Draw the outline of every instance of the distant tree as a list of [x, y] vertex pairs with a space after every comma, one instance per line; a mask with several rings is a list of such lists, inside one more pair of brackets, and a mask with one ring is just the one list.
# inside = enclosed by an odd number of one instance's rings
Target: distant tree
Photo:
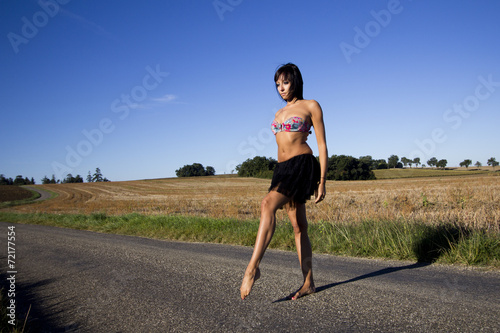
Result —
[[388, 165], [386, 161], [383, 159], [378, 159], [380, 160], [376, 160], [375, 163], [376, 167], [373, 169], [388, 169]]
[[[96, 168], [96, 170], [93, 176], [89, 170], [87, 177], [86, 178], [87, 182], [107, 182], [111, 181], [109, 180], [105, 177], [104, 178], [102, 174], [100, 168]], [[79, 182], [83, 182], [83, 178], [81, 176], [77, 175], [74, 182]], [[77, 180], [76, 178], [78, 178], [78, 181]]]
[[388, 159], [388, 163], [387, 163], [389, 168], [396, 168], [398, 164], [399, 160], [399, 157], [396, 155], [391, 155]]
[[481, 162], [477, 161], [475, 164], [475, 166], [479, 168], [480, 167], [482, 166]]
[[436, 165], [437, 167], [445, 169], [443, 168], [445, 168], [447, 164], [447, 160], [446, 159], [442, 159], [438, 161]]
[[177, 169], [176, 172], [177, 177], [188, 177], [201, 176], [214, 175], [216, 170], [212, 167], [208, 166], [206, 171], [202, 164], [198, 163], [195, 163], [191, 165], [186, 165], [181, 168]]
[[359, 157], [359, 161], [360, 161], [368, 165], [369, 165], [371, 170], [382, 169], [386, 169], [388, 168], [387, 161], [384, 159], [373, 159], [372, 156], [368, 155], [367, 156], [363, 156]]
[[417, 167], [421, 164], [420, 159], [421, 158], [417, 157], [413, 159], [413, 162], [416, 166]]
[[46, 176], [43, 177], [41, 181], [42, 181], [42, 184], [50, 184], [50, 179]]
[[0, 185], [12, 185], [13, 182], [9, 181], [13, 179], [10, 179], [10, 180], [6, 178], [3, 174], [0, 174]]
[[185, 177], [202, 176], [205, 174], [205, 170], [202, 164], [198, 163], [195, 163], [191, 165], [186, 165], [180, 169], [176, 170], [176, 175], [179, 177]]
[[377, 165], [375, 160], [373, 160], [372, 156], [368, 155], [366, 156], [361, 156], [359, 157], [359, 161], [360, 161], [368, 165], [369, 165], [370, 169], [372, 170], [377, 168]]
[[83, 182], [83, 178], [79, 175], [78, 175], [75, 177], [72, 176], [72, 174], [68, 174], [66, 178], [61, 182], [64, 183], [81, 183]]
[[464, 167], [468, 168], [472, 163], [472, 160], [468, 159], [467, 159], [462, 162], [460, 162], [460, 167]]
[[55, 177], [55, 176], [53, 173], [51, 180], [50, 179], [50, 184], [56, 184], [60, 182], [60, 180], [56, 180]]
[[74, 178], [71, 173], [70, 174], [69, 173], [63, 181], [62, 179], [62, 183], [72, 183], [74, 182]]
[[95, 182], [103, 182], [104, 180], [103, 176], [101, 172], [100, 168], [96, 168], [96, 170], [94, 174], [93, 173], [92, 181]]
[[257, 156], [251, 159], [248, 159], [241, 164], [237, 165], [236, 169], [238, 176], [243, 177], [255, 177], [268, 178], [272, 177], [272, 173], [277, 163], [275, 159], [262, 156]]
[[17, 175], [15, 179], [14, 180], [14, 184], [12, 185], [24, 185], [26, 184], [25, 180], [22, 175]]
[[338, 156], [334, 155], [329, 158], [328, 162], [328, 166], [327, 179], [334, 180], [362, 180], [375, 179], [375, 176], [373, 172], [370, 168], [370, 165], [351, 156], [342, 155]]
[[7, 180], [3, 179], [5, 180], [3, 181], [7, 183], [7, 185], [30, 185], [34, 184], [34, 180], [32, 177], [31, 181], [28, 177], [24, 177], [21, 175], [17, 175], [13, 182], [11, 179]]
[[437, 166], [438, 161], [436, 157], [433, 157], [427, 161], [427, 164], [431, 167]]
[[208, 176], [215, 175], [215, 169], [211, 166], [207, 166], [206, 169], [206, 175]]
[[499, 162], [495, 160], [497, 159], [494, 157], [490, 157], [492, 158], [488, 159], [487, 163], [488, 165], [493, 167], [494, 168], [499, 165]]
[[401, 161], [403, 164], [405, 168], [409, 163], [410, 160], [405, 157], [403, 157], [402, 156]]

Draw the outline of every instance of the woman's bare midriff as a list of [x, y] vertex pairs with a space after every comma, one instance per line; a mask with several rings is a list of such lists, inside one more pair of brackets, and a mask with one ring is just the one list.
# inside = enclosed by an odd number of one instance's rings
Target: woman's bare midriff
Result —
[[278, 147], [278, 162], [283, 162], [292, 158], [299, 155], [306, 154], [313, 154], [312, 150], [306, 142], [309, 133], [295, 132], [281, 132], [276, 134], [276, 139]]

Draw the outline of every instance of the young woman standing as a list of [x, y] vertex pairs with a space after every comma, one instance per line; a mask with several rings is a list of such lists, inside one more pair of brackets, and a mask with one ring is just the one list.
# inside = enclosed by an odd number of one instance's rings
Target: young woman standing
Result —
[[[324, 199], [328, 157], [322, 109], [316, 100], [303, 100], [303, 82], [301, 74], [297, 66], [290, 63], [280, 67], [275, 74], [274, 79], [278, 93], [287, 104], [276, 113], [271, 128], [275, 135], [278, 148], [278, 163], [275, 169], [269, 191], [261, 204], [261, 217], [253, 253], [246, 270], [240, 290], [242, 300], [248, 296], [255, 282], [260, 276], [259, 264], [274, 233], [276, 223], [275, 212], [284, 206], [294, 230], [296, 246], [300, 264], [304, 278], [304, 283], [297, 291], [289, 296], [292, 300], [315, 292], [312, 270], [312, 247], [308, 236], [305, 201], [315, 194], [315, 204]], [[319, 163], [306, 142], [312, 126], [314, 127], [319, 153]]]

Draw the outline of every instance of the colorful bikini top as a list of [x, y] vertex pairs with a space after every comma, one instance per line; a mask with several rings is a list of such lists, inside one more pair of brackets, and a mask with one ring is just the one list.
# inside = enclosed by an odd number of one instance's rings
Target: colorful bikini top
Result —
[[295, 117], [291, 117], [286, 120], [282, 123], [277, 122], [279, 121], [274, 120], [271, 125], [272, 132], [273, 132], [275, 136], [278, 132], [309, 132], [312, 125], [307, 122], [300, 117], [296, 116]]

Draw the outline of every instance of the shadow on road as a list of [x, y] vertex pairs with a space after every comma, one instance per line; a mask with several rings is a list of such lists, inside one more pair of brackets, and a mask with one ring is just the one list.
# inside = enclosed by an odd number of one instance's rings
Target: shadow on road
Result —
[[[440, 225], [438, 226], [425, 226], [421, 231], [420, 238], [413, 244], [413, 251], [418, 261], [413, 264], [396, 267], [390, 267], [369, 273], [344, 281], [332, 283], [322, 286], [316, 288], [316, 293], [321, 292], [330, 288], [340, 285], [365, 279], [379, 276], [399, 271], [424, 267], [436, 262], [439, 257], [450, 250], [454, 246], [464, 239], [468, 238], [470, 234], [470, 230], [466, 228], [453, 225]], [[290, 300], [289, 296], [272, 302], [275, 303]]]
[[[337, 282], [332, 283], [318, 287], [316, 287], [316, 293], [324, 291], [333, 287], [369, 278], [373, 278], [379, 276], [395, 272], [403, 270], [419, 268], [424, 267], [430, 265], [430, 263], [424, 263], [419, 262], [412, 264], [403, 266], [395, 267], [390, 267], [379, 270], [362, 275], [345, 281]], [[289, 296], [272, 302], [276, 303], [285, 301], [290, 300]]]
[[[37, 295], [37, 290], [42, 289], [46, 286], [54, 281], [53, 278], [32, 283], [23, 283], [16, 280], [15, 287], [15, 303], [16, 307], [15, 311], [18, 322], [21, 326], [26, 322], [26, 326], [25, 331], [30, 333], [43, 332], [78, 332], [79, 323], [75, 323], [70, 326], [63, 326], [58, 323], [58, 318], [62, 313], [62, 311], [55, 311], [52, 309], [41, 306], [42, 299]], [[10, 286], [6, 283], [8, 274], [0, 274], [1, 284], [3, 288], [4, 297], [6, 296]], [[52, 305], [55, 306], [60, 305], [63, 301]], [[56, 298], [57, 294], [52, 297]]]
[[424, 267], [430, 265], [430, 263], [414, 263], [414, 264], [397, 267], [390, 267], [362, 275], [351, 279], [322, 286], [316, 288], [316, 293], [340, 285], [365, 279], [367, 278], [371, 278], [391, 273], [403, 270], [419, 268]]

